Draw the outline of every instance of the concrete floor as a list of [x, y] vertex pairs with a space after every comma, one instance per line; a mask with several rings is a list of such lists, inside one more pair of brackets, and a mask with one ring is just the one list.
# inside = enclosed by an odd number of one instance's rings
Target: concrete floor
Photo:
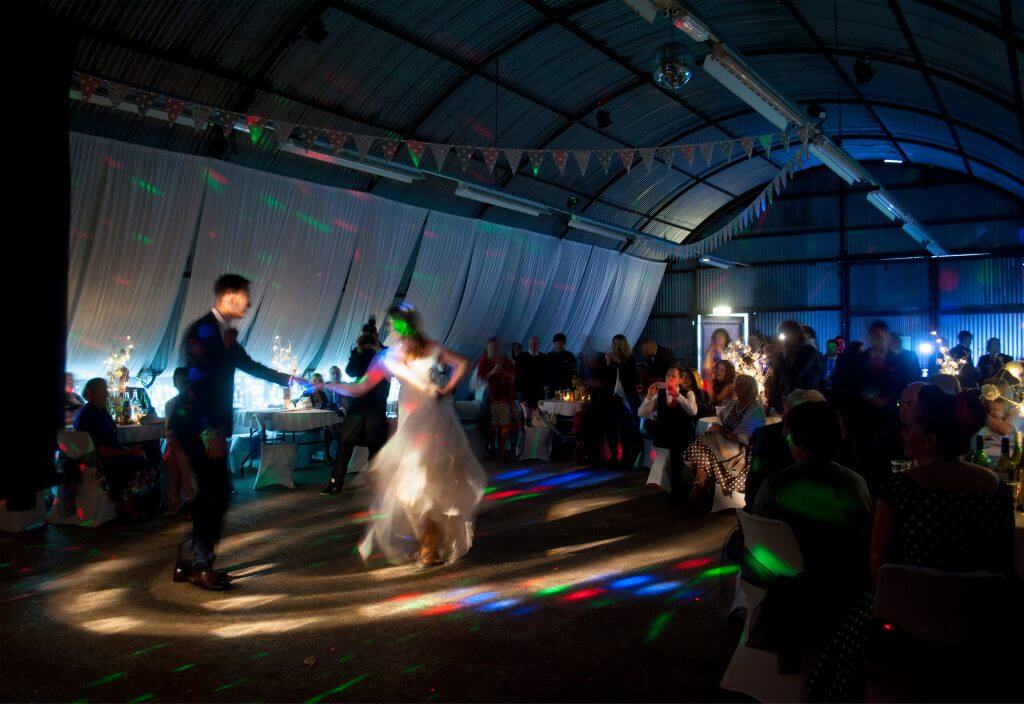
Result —
[[716, 687], [738, 637], [738, 626], [726, 622], [734, 578], [728, 574], [724, 595], [719, 589], [718, 556], [725, 534], [736, 524], [731, 514], [698, 519], [683, 519], [665, 496], [646, 489], [640, 472], [617, 473], [566, 465], [488, 465], [491, 486], [478, 521], [476, 545], [462, 562], [423, 573], [409, 566], [363, 565], [353, 550], [368, 521], [366, 488], [350, 488], [334, 499], [317, 495], [326, 474], [324, 467], [296, 472], [300, 488], [250, 491], [251, 479], [241, 480], [218, 562], [240, 576], [232, 592], [214, 593], [170, 581], [171, 561], [188, 519], [164, 519], [141, 525], [110, 524], [94, 529], [59, 525], [0, 541], [0, 695], [4, 701], [301, 701], [742, 701]]

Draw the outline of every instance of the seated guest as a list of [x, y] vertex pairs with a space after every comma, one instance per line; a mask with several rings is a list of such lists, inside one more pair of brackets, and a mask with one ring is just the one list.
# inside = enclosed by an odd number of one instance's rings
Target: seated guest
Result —
[[191, 469], [183, 447], [170, 428], [172, 419], [176, 418], [182, 410], [181, 405], [188, 387], [188, 368], [180, 367], [173, 371], [173, 385], [179, 394], [165, 403], [165, 416], [169, 421], [166, 433], [166, 449], [164, 455], [164, 464], [167, 469], [166, 504], [165, 515], [175, 515], [182, 509], [182, 498], [186, 503], [192, 501], [194, 497]]
[[652, 383], [638, 411], [638, 416], [644, 420], [643, 434], [650, 438], [654, 446], [674, 450], [683, 450], [693, 441], [694, 419], [698, 409], [695, 391], [697, 383], [691, 371], [683, 369], [676, 364], [668, 368], [663, 384]]
[[[985, 413], [978, 399], [964, 392], [953, 398], [935, 387], [924, 385], [905, 419], [902, 432], [906, 454], [917, 465], [884, 482], [875, 509], [869, 566], [875, 578], [883, 565], [892, 563], [924, 567], [947, 572], [983, 571], [1010, 574], [1012, 569], [1014, 520], [1012, 498], [1008, 487], [992, 471], [958, 459], [969, 450], [970, 440], [984, 424]], [[851, 701], [863, 684], [865, 660], [868, 648], [873, 597], [866, 592], [844, 619], [815, 666], [809, 682], [813, 701]]]
[[718, 360], [714, 365], [710, 385], [710, 391], [708, 395], [708, 403], [713, 408], [722, 405], [734, 397], [734, 385], [736, 378], [735, 366], [728, 360]]
[[949, 374], [939, 373], [928, 377], [925, 383], [938, 388], [947, 394], [953, 396], [958, 395], [961, 391], [960, 379], [957, 376]]
[[143, 450], [139, 447], [123, 449], [118, 439], [116, 424], [107, 411], [106, 405], [109, 394], [106, 379], [94, 378], [88, 381], [84, 390], [87, 403], [80, 409], [74, 420], [75, 429], [89, 434], [100, 458], [99, 479], [123, 514], [138, 515], [135, 496], [149, 492], [156, 473], [145, 458]]
[[695, 513], [700, 510], [703, 496], [713, 483], [717, 483], [727, 497], [733, 491], [744, 492], [750, 439], [754, 431], [765, 423], [765, 412], [758, 400], [758, 389], [756, 380], [748, 375], [738, 375], [735, 382], [735, 398], [728, 401], [718, 415], [719, 421], [685, 450], [683, 458], [695, 473], [694, 485], [687, 503], [686, 513]]
[[637, 354], [635, 355], [639, 382], [643, 388], [665, 377], [669, 369], [676, 362], [674, 353], [668, 348], [660, 345], [653, 340], [646, 340], [639, 347]]
[[993, 337], [988, 340], [986, 344], [986, 354], [982, 356], [978, 359], [977, 370], [978, 377], [982, 383], [992, 378], [1001, 371], [1006, 364], [1012, 361], [1010, 357], [1000, 353], [1001, 342], [999, 338]]
[[537, 409], [538, 403], [544, 396], [544, 387], [547, 382], [547, 356], [540, 352], [540, 341], [538, 337], [534, 336], [528, 340], [528, 349], [515, 357], [515, 385], [528, 409], [532, 412]]
[[[763, 426], [755, 430], [751, 437], [750, 466], [745, 486], [745, 492], [753, 502], [761, 485], [767, 478], [792, 465], [793, 460], [783, 423], [772, 423]], [[811, 402], [824, 402], [825, 398], [819, 391], [798, 389], [786, 396], [783, 407], [783, 415], [801, 404]]]
[[75, 391], [74, 376], [69, 372], [65, 374], [65, 418], [66, 424], [70, 423], [77, 412], [87, 402]]
[[577, 373], [577, 361], [574, 355], [566, 349], [566, 336], [562, 333], [556, 333], [553, 338], [553, 350], [546, 355], [547, 371], [547, 385], [552, 392], [571, 389], [573, 384], [573, 379]]
[[[324, 380], [322, 374], [314, 373], [311, 377], [313, 388], [303, 393], [303, 397], [309, 396], [313, 408], [320, 410], [325, 410], [337, 412], [336, 395], [324, 389]], [[329, 427], [321, 428], [321, 434], [323, 443], [324, 459], [326, 464], [333, 464], [334, 460], [331, 451], [332, 445], [341, 428], [341, 424], [337, 423]]]

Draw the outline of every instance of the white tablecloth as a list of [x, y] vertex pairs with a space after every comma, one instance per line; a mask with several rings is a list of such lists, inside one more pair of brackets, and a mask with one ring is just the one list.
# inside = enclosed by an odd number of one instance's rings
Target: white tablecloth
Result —
[[556, 415], [573, 417], [582, 410], [583, 405], [582, 402], [574, 401], [546, 400], [541, 400], [538, 404], [540, 411], [544, 413], [555, 413]]
[[257, 429], [256, 417], [260, 417], [267, 431], [286, 432], [302, 432], [330, 426], [341, 422], [341, 416], [335, 411], [315, 409], [301, 410], [236, 410], [234, 414], [234, 424], [236, 431], [245, 428]]
[[117, 426], [117, 431], [118, 439], [121, 444], [127, 444], [140, 443], [152, 440], [157, 440], [164, 437], [166, 428], [166, 421], [162, 419], [148, 422], [146, 425], [121, 425]]

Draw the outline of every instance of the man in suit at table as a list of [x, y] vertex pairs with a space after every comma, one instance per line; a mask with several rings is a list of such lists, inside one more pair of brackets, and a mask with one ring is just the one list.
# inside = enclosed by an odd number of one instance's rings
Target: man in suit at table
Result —
[[217, 279], [214, 288], [216, 302], [211, 311], [191, 324], [183, 336], [183, 353], [188, 371], [187, 387], [173, 417], [168, 419], [169, 428], [180, 442], [196, 477], [198, 491], [193, 504], [193, 531], [181, 545], [173, 576], [175, 582], [189, 582], [202, 588], [220, 590], [229, 588], [230, 580], [226, 572], [214, 570], [215, 549], [223, 530], [224, 517], [230, 502], [231, 484], [227, 462], [227, 442], [232, 430], [235, 369], [239, 369], [253, 376], [284, 386], [293, 382], [309, 387], [308, 382], [276, 371], [253, 360], [238, 342], [235, 322], [243, 318], [250, 305], [249, 281], [240, 275], [226, 274]]

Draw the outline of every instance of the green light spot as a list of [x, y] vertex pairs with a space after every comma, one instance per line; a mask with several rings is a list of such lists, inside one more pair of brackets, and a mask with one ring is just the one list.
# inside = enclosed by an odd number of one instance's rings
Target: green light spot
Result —
[[339, 663], [343, 663], [351, 661], [354, 657], [354, 654], [351, 654], [351, 653], [344, 656], [340, 657], [338, 661]]
[[308, 568], [319, 568], [324, 566], [327, 564], [326, 561], [319, 561], [321, 562], [316, 562], [309, 565], [308, 564]]
[[644, 642], [647, 644], [653, 643], [660, 635], [674, 614], [672, 612], [669, 612], [658, 615], [651, 624]]
[[696, 579], [706, 579], [734, 574], [740, 571], [739, 565], [726, 565], [705, 570]]
[[130, 704], [148, 701], [156, 697], [155, 693], [147, 693], [139, 696], [133, 699], [129, 700]]
[[283, 203], [282, 203], [275, 198], [268, 194], [264, 194], [263, 198], [266, 205], [278, 211], [282, 211], [286, 210], [286, 208]]
[[295, 214], [298, 219], [308, 225], [321, 232], [329, 233], [333, 232], [333, 228], [329, 225], [305, 213], [296, 210]]
[[261, 652], [252, 656], [252, 659], [260, 659], [268, 656], [270, 654], [267, 652]]
[[568, 590], [571, 585], [559, 585], [541, 589], [535, 593], [539, 596], [546, 596], [555, 595], [563, 592]]
[[165, 642], [146, 648], [138, 650], [132, 653], [130, 657], [133, 657], [148, 653], [166, 647], [171, 643]]
[[158, 196], [163, 196], [164, 194], [158, 187], [140, 178], [133, 178], [131, 182], [136, 186], [148, 193]]
[[0, 563], [0, 568], [3, 568], [10, 567], [12, 563], [6, 562], [2, 563]]
[[218, 692], [226, 690], [248, 681], [248, 678], [242, 678], [235, 681], [221, 686], [211, 691]]
[[485, 488], [484, 493], [486, 495], [494, 492], [497, 491], [498, 487], [494, 486], [489, 486]]
[[306, 704], [317, 704], [327, 697], [341, 692], [353, 686], [364, 679], [369, 675], [363, 674], [339, 686], [318, 695], [306, 701]]
[[778, 556], [762, 545], [756, 545], [750, 550], [751, 554], [759, 563], [776, 576], [782, 576], [791, 577], [797, 575], [799, 571], [789, 565]]
[[418, 671], [424, 669], [425, 666], [421, 664], [418, 664], [402, 670], [402, 674], [410, 674]]
[[183, 665], [171, 671], [172, 673], [176, 673], [191, 669], [195, 667], [197, 663], [188, 663], [190, 664]]
[[125, 676], [126, 672], [115, 672], [85, 686], [85, 688], [90, 688], [98, 686], [121, 679]]
[[144, 244], [148, 245], [152, 244], [153, 240], [149, 237], [140, 233], [135, 233], [132, 237], [133, 240], [140, 242]]
[[540, 493], [527, 493], [525, 494], [521, 494], [504, 500], [503, 503], [514, 502], [528, 499], [536, 497], [540, 495]]
[[222, 193], [224, 190], [223, 186], [214, 178], [211, 174], [207, 173], [205, 181], [210, 189], [217, 193]]

